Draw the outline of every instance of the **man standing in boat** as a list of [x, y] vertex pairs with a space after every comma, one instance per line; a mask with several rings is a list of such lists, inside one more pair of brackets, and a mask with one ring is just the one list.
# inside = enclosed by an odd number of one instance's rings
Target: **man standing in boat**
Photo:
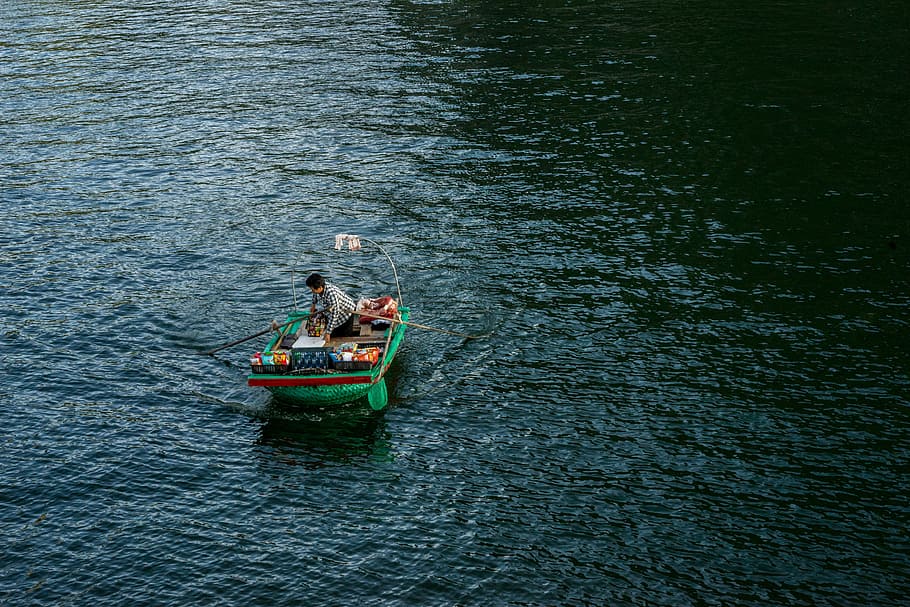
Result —
[[326, 326], [323, 337], [327, 344], [332, 336], [340, 337], [353, 335], [353, 327], [355, 303], [353, 299], [332, 283], [328, 283], [319, 273], [313, 273], [307, 278], [306, 283], [313, 295], [310, 311], [311, 315], [315, 313], [318, 304], [322, 305], [326, 315]]

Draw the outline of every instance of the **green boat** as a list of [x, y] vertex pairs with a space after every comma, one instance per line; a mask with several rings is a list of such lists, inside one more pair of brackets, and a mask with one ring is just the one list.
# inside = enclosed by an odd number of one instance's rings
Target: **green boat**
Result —
[[[361, 335], [334, 338], [318, 346], [318, 339], [309, 338], [306, 329], [310, 311], [291, 312], [280, 332], [271, 339], [263, 353], [270, 353], [272, 362], [277, 360], [280, 364], [253, 365], [252, 372], [248, 377], [248, 385], [266, 388], [279, 400], [302, 406], [325, 408], [352, 403], [365, 397], [372, 408], [378, 410], [384, 408], [388, 401], [387, 389], [384, 378], [401, 346], [410, 312], [409, 307], [399, 306], [394, 318], [385, 323], [389, 326], [380, 330], [374, 329], [374, 323], [360, 323], [355, 317], [355, 325], [360, 327]], [[375, 353], [374, 359], [346, 361], [337, 354], [341, 351]], [[367, 314], [357, 314], [370, 320], [384, 320]]]
[[[397, 301], [391, 297], [379, 298], [387, 303], [379, 309], [368, 306], [354, 310], [354, 336], [334, 337], [326, 343], [314, 329], [315, 322], [311, 322], [309, 310], [299, 312], [292, 278], [295, 311], [291, 312], [263, 351], [251, 357], [251, 373], [248, 377], [248, 386], [267, 388], [277, 399], [301, 406], [323, 408], [348, 404], [366, 398], [373, 409], [380, 410], [388, 404], [388, 396], [385, 377], [402, 343], [411, 310], [403, 304], [396, 266], [388, 254], [376, 241], [354, 235], [340, 234], [335, 237], [335, 250], [342, 250], [346, 244], [351, 251], [361, 251], [361, 240], [372, 244], [386, 257], [392, 268], [398, 296]], [[365, 300], [369, 303], [380, 300]]]

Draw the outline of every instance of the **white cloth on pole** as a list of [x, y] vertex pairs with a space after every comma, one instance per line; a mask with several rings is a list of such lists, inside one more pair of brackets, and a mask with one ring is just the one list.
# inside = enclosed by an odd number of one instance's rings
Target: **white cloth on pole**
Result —
[[350, 250], [354, 251], [361, 250], [362, 246], [359, 238], [357, 235], [345, 234], [338, 234], [335, 238], [335, 249], [340, 251], [343, 247], [346, 241]]

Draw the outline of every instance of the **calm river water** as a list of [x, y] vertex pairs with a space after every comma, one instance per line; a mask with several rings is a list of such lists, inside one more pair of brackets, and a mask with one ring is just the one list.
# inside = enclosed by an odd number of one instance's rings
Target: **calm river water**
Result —
[[[667, 605], [897, 605], [910, 593], [910, 481], [910, 236], [908, 135], [910, 16], [904, 2], [767, 3], [738, 7], [725, 2], [461, 1], [352, 0], [160, 2], [6, 0], [0, 8], [0, 506], [0, 605]], [[382, 256], [334, 252], [340, 231], [376, 239], [394, 256], [414, 323], [489, 336], [478, 341], [412, 328], [390, 379], [391, 407], [378, 414], [361, 405], [338, 412], [297, 411], [246, 385], [247, 361], [258, 340], [206, 357], [206, 349], [261, 330], [292, 308], [291, 272], [319, 269], [358, 297], [391, 293], [395, 285]]]

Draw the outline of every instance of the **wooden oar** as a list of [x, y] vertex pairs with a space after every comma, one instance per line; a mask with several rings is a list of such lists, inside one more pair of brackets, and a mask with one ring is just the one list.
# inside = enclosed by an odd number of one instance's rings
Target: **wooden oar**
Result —
[[[392, 323], [397, 323], [405, 326], [434, 331], [468, 339], [480, 339], [488, 335], [469, 335], [429, 326], [416, 323], [403, 321], [363, 312], [356, 312], [361, 316], [381, 320]], [[272, 327], [201, 353], [207, 355], [212, 355], [218, 351], [232, 347], [268, 333], [274, 330], [279, 330], [300, 320], [300, 318]]]
[[416, 323], [403, 321], [392, 318], [389, 318], [360, 311], [354, 313], [365, 317], [377, 319], [392, 323], [400, 324], [405, 326], [412, 327], [439, 332], [468, 339], [478, 339], [488, 336], [486, 335], [469, 335], [424, 325]]
[[268, 333], [274, 330], [279, 330], [302, 319], [298, 318], [280, 325], [275, 326], [245, 337], [201, 353], [207, 355], [212, 355], [216, 352], [245, 342]]

